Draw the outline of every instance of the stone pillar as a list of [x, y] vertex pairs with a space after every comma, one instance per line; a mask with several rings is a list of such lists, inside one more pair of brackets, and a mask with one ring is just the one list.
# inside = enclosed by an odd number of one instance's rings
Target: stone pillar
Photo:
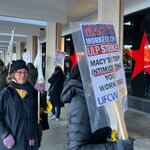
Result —
[[21, 46], [20, 42], [17, 42], [16, 45], [16, 59], [20, 59], [21, 57], [21, 55], [20, 44]]
[[32, 61], [33, 63], [37, 54], [38, 42], [38, 37], [37, 36], [33, 36], [33, 46], [32, 57]]
[[[122, 60], [123, 52], [123, 13], [124, 15], [123, 8], [123, 0], [98, 0], [98, 21], [106, 23], [112, 23], [114, 26], [117, 39], [117, 41], [119, 48], [121, 52], [121, 58]], [[105, 107], [109, 116], [110, 121], [111, 125], [111, 127], [118, 130], [119, 133], [119, 135], [121, 130], [117, 127], [119, 127], [117, 123], [118, 121], [116, 117], [113, 117], [117, 115], [116, 114], [114, 109], [115, 108], [110, 105], [106, 105], [106, 107]]]
[[61, 39], [61, 51], [65, 52], [64, 51], [65, 47], [64, 48], [65, 44], [65, 38], [63, 36]]
[[124, 1], [122, 0], [98, 0], [98, 21], [104, 22], [113, 23], [115, 29], [118, 45], [120, 49], [122, 55], [120, 56], [123, 56], [123, 25], [124, 9]]
[[[5, 50], [1, 51], [1, 58], [4, 62], [5, 64], [5, 51], [3, 51]], [[6, 63], [5, 65], [7, 65]]]
[[46, 71], [45, 76], [46, 74], [45, 79], [45, 88], [47, 91], [49, 86], [48, 82], [48, 79], [52, 74], [54, 70], [55, 66], [54, 65], [55, 56], [56, 48], [56, 23], [52, 23], [48, 22], [47, 24], [46, 31], [46, 69], [45, 69]]
[[[56, 23], [56, 49], [58, 50], [62, 50], [60, 51], [64, 52], [64, 38], [61, 37], [62, 33], [62, 24], [60, 23]], [[64, 71], [64, 64], [61, 65], [61, 66]]]
[[61, 50], [61, 40], [62, 28], [62, 24], [60, 23], [56, 23], [56, 48], [59, 50]]
[[27, 44], [26, 48], [27, 46], [27, 51], [29, 51], [31, 55], [31, 62], [34, 62], [35, 56], [36, 58], [37, 50], [37, 43], [38, 37], [36, 36], [28, 36], [27, 39]]
[[16, 45], [16, 59], [22, 59], [22, 53], [24, 49], [24, 44], [21, 42], [17, 42]]

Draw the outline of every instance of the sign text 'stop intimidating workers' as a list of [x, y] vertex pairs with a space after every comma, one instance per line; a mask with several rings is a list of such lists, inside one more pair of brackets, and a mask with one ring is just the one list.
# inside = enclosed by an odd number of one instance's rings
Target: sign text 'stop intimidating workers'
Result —
[[126, 83], [124, 74], [123, 65], [120, 58], [120, 55], [118, 47], [114, 29], [113, 25], [109, 24], [100, 24], [96, 23], [98, 24], [82, 24], [81, 27], [82, 34], [84, 41], [87, 60], [88, 62], [88, 66], [93, 86], [93, 88], [95, 96], [96, 103], [98, 107], [104, 105], [117, 99], [127, 94], [126, 85]]

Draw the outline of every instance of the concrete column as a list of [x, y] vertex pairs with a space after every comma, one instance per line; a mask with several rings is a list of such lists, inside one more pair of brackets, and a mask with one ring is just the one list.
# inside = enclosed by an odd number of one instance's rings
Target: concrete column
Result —
[[[56, 49], [58, 50], [62, 50], [60, 51], [64, 52], [64, 38], [61, 37], [62, 33], [62, 23], [56, 23]], [[64, 71], [64, 65], [65, 64], [61, 65], [61, 66]]]
[[98, 21], [104, 22], [113, 23], [115, 30], [118, 43], [118, 45], [120, 49], [122, 55], [120, 56], [123, 56], [123, 24], [124, 8], [124, 0], [98, 0]]
[[63, 36], [61, 39], [61, 51], [65, 52], [64, 51], [65, 47], [64, 48], [65, 44], [65, 38]]
[[38, 37], [37, 36], [33, 36], [33, 44], [32, 55], [32, 59], [31, 57], [32, 61], [33, 63], [37, 54], [38, 42]]
[[[3, 51], [5, 50], [1, 51], [1, 59], [5, 62], [5, 51]], [[5, 65], [6, 65], [7, 64], [5, 64]]]
[[[119, 49], [120, 47], [121, 57], [123, 56], [123, 0], [98, 0], [98, 21], [102, 22], [111, 23], [114, 25], [115, 30], [118, 43]], [[120, 131], [117, 123], [118, 121], [116, 117], [113, 116], [116, 116], [115, 112], [114, 107], [110, 106], [112, 105], [108, 105], [105, 107], [109, 116], [110, 121], [111, 125], [111, 127], [118, 130], [120, 136]]]
[[16, 45], [16, 59], [22, 59], [22, 53], [24, 49], [24, 44], [21, 42], [17, 42]]
[[46, 31], [46, 69], [45, 69], [46, 71], [45, 76], [46, 74], [45, 79], [45, 88], [47, 91], [49, 86], [48, 82], [48, 79], [52, 74], [54, 70], [55, 66], [54, 65], [55, 56], [56, 48], [56, 23], [52, 23], [48, 22], [47, 24]]
[[28, 36], [27, 39], [27, 44], [26, 48], [27, 46], [27, 51], [29, 51], [31, 55], [31, 62], [34, 62], [35, 56], [36, 58], [37, 50], [37, 43], [38, 37], [36, 36]]
[[61, 42], [62, 28], [62, 24], [60, 23], [56, 23], [56, 48], [59, 50], [61, 50]]
[[21, 55], [20, 44], [21, 46], [20, 42], [17, 42], [16, 45], [16, 59], [20, 59], [21, 57]]
[[31, 57], [31, 62], [33, 62], [32, 59], [33, 45], [33, 37], [32, 36], [28, 36], [27, 39], [26, 47], [27, 51], [29, 51], [31, 56], [30, 59]]

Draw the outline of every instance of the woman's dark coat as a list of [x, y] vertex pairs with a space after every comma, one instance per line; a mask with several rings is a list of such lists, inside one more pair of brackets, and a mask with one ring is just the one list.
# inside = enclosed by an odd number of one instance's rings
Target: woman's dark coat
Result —
[[114, 150], [115, 148], [115, 144], [111, 144], [107, 143], [103, 144], [93, 144], [95, 143], [91, 142], [95, 140], [90, 138], [92, 138], [92, 134], [88, 112], [87, 106], [86, 102], [82, 85], [80, 82], [74, 79], [71, 79], [69, 83], [64, 88], [61, 95], [61, 99], [63, 103], [70, 103], [69, 112], [68, 123], [69, 121], [68, 130], [68, 150]]
[[64, 105], [60, 100], [60, 96], [63, 88], [64, 80], [65, 82], [65, 77], [63, 73], [61, 72], [59, 72], [55, 74], [51, 74], [53, 75], [48, 79], [48, 83], [50, 83], [49, 93], [50, 99], [51, 102], [53, 106], [63, 107]]
[[8, 70], [5, 68], [0, 74], [0, 92], [6, 87], [7, 87], [6, 77], [8, 76]]
[[[34, 90], [32, 86], [28, 85], [27, 88], [27, 95], [22, 99], [16, 90], [16, 86], [18, 90], [19, 89], [23, 89], [19, 87], [17, 83], [13, 83], [3, 90], [0, 96], [0, 150], [7, 150], [2, 141], [10, 132], [12, 134], [15, 140], [15, 146], [10, 150], [38, 150], [39, 142], [40, 138], [39, 135], [40, 135], [37, 122], [37, 94], [36, 90]], [[35, 142], [34, 146], [29, 146], [29, 140], [34, 138]]]

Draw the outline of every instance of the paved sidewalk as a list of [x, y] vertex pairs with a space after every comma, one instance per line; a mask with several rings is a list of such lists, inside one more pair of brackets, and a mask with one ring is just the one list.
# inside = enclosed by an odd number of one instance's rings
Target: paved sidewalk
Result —
[[[52, 120], [49, 119], [49, 121], [50, 129], [43, 132], [43, 137], [40, 150], [66, 150], [67, 138], [67, 134], [66, 136], [67, 130], [67, 113], [68, 105], [64, 105], [66, 106], [63, 109], [62, 107], [62, 112], [60, 121], [55, 121], [54, 119]], [[48, 115], [51, 116], [51, 114]]]
[[125, 114], [126, 123], [129, 134], [129, 136], [133, 137], [135, 140], [134, 146], [134, 150], [150, 150], [150, 114], [141, 112], [139, 111], [137, 111], [133, 109], [129, 109]]
[[[148, 114], [138, 111], [131, 109], [129, 109], [125, 114], [125, 118], [128, 131], [130, 136], [134, 138], [135, 138], [135, 145], [134, 150], [150, 150], [150, 114]], [[50, 128], [49, 130], [43, 132], [43, 138], [40, 150], [66, 150], [66, 143], [67, 139], [66, 134], [67, 123], [66, 118], [67, 114], [68, 104], [66, 107], [62, 109], [62, 111], [61, 120], [58, 122], [54, 120], [49, 120]]]

